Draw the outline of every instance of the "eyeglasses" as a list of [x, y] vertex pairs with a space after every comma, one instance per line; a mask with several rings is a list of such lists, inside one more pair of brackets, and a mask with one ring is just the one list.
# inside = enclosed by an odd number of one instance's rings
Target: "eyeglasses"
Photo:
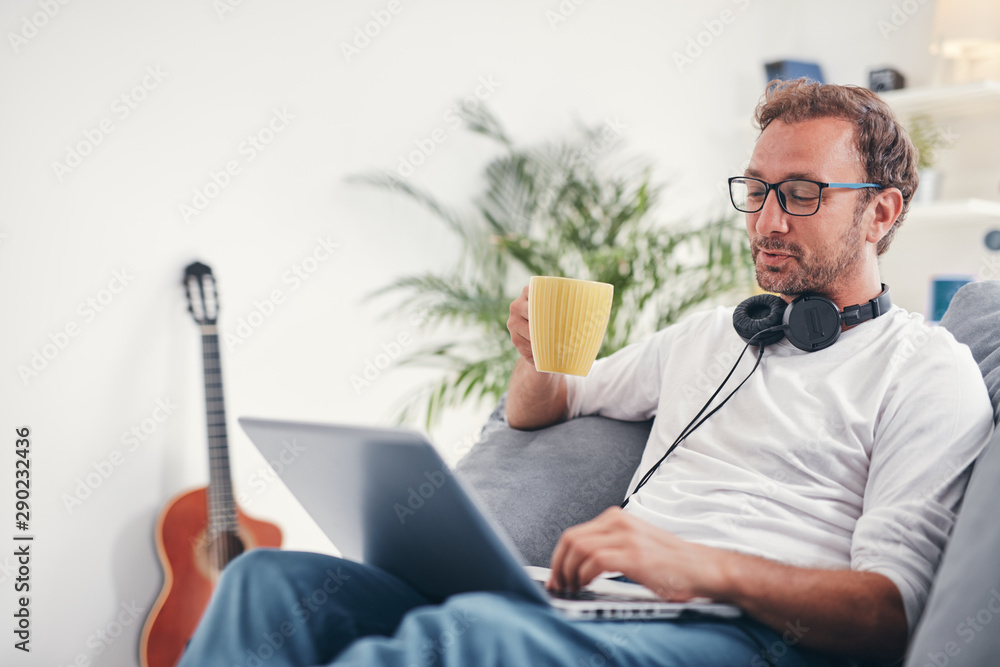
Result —
[[780, 207], [791, 216], [811, 216], [819, 210], [822, 192], [826, 188], [844, 188], [848, 189], [881, 188], [879, 184], [863, 183], [825, 183], [802, 179], [791, 179], [772, 184], [759, 179], [747, 177], [733, 177], [728, 179], [731, 200], [736, 210], [747, 213], [759, 212], [763, 207], [769, 192], [775, 190]]

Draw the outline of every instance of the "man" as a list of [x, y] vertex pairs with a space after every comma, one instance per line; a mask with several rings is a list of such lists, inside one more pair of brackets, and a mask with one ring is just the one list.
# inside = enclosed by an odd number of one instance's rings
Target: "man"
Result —
[[[537, 373], [531, 361], [526, 290], [511, 306], [508, 327], [521, 356], [511, 378], [506, 417], [513, 428], [538, 428], [583, 414], [602, 414], [623, 419], [656, 419], [625, 510], [615, 508], [564, 533], [553, 554], [550, 588], [576, 590], [604, 571], [619, 572], [670, 600], [706, 597], [739, 605], [748, 617], [736, 622], [567, 622], [548, 609], [500, 594], [460, 594], [436, 606], [387, 573], [320, 555], [254, 551], [230, 565], [182, 664], [226, 664], [447, 665], [622, 664], [658, 665], [833, 664], [844, 653], [887, 662], [900, 657], [919, 614], [964, 491], [972, 462], [990, 435], [992, 410], [971, 353], [947, 334], [896, 308], [844, 331], [830, 348], [806, 354], [784, 341], [768, 347], [758, 370], [721, 410], [692, 433], [637, 492], [637, 483], [708, 397], [682, 385], [738, 343], [729, 308], [699, 314], [596, 363], [586, 379]], [[881, 293], [877, 256], [886, 250], [916, 185], [914, 148], [886, 106], [867, 90], [796, 82], [770, 84], [756, 117], [762, 130], [745, 175], [731, 180], [732, 202], [744, 213], [760, 285], [788, 301], [805, 292], [818, 293], [842, 307], [867, 303]], [[311, 593], [323, 590], [328, 602], [317, 604]]]

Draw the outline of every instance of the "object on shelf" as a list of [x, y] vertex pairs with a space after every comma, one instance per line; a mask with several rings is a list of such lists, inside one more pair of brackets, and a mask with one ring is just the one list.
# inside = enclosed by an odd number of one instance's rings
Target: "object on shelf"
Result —
[[942, 174], [938, 169], [931, 167], [926, 167], [918, 170], [919, 184], [911, 199], [911, 204], [916, 205], [926, 205], [938, 200], [940, 195], [941, 190]]
[[918, 152], [918, 165], [919, 185], [911, 200], [915, 204], [926, 204], [937, 200], [940, 194], [942, 175], [940, 171], [934, 167], [938, 151], [947, 145], [939, 128], [935, 127], [928, 116], [922, 115], [911, 119], [907, 125], [910, 137]]
[[932, 323], [940, 322], [956, 292], [964, 285], [976, 281], [977, 277], [971, 274], [940, 274], [931, 277], [928, 299], [927, 320]]
[[764, 64], [767, 77], [769, 81], [774, 79], [787, 80], [797, 79], [803, 77], [819, 83], [824, 83], [822, 73], [819, 64], [799, 61], [785, 60]]
[[905, 86], [905, 78], [899, 71], [889, 68], [869, 71], [869, 89], [874, 92], [882, 92], [903, 89]]

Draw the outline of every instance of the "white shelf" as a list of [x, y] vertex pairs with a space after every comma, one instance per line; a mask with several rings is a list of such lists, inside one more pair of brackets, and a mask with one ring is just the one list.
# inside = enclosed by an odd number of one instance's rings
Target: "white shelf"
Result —
[[888, 91], [881, 94], [882, 99], [889, 104], [904, 121], [908, 117], [922, 115], [942, 117], [965, 116], [991, 112], [1000, 113], [1000, 81], [987, 80], [972, 83], [942, 86], [931, 86]]
[[1000, 202], [980, 199], [962, 199], [960, 200], [943, 200], [921, 205], [915, 205], [910, 208], [905, 221], [919, 224], [944, 225], [979, 223], [993, 219], [1000, 225]]

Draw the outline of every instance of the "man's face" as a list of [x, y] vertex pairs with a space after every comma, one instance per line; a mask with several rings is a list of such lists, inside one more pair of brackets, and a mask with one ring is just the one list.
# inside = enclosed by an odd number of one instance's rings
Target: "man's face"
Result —
[[[746, 223], [759, 285], [766, 290], [792, 296], [805, 292], [834, 293], [860, 271], [866, 247], [863, 210], [859, 210], [857, 204], [862, 194], [852, 189], [823, 189], [821, 206], [816, 214], [806, 217], [791, 216], [781, 209], [775, 192], [769, 192], [763, 208], [757, 213], [746, 214]], [[840, 119], [822, 118], [790, 124], [775, 120], [764, 131], [758, 140], [745, 175], [758, 178], [771, 183], [793, 178], [800, 178], [824, 182], [865, 182], [864, 170], [854, 143], [854, 127], [848, 122]]]

